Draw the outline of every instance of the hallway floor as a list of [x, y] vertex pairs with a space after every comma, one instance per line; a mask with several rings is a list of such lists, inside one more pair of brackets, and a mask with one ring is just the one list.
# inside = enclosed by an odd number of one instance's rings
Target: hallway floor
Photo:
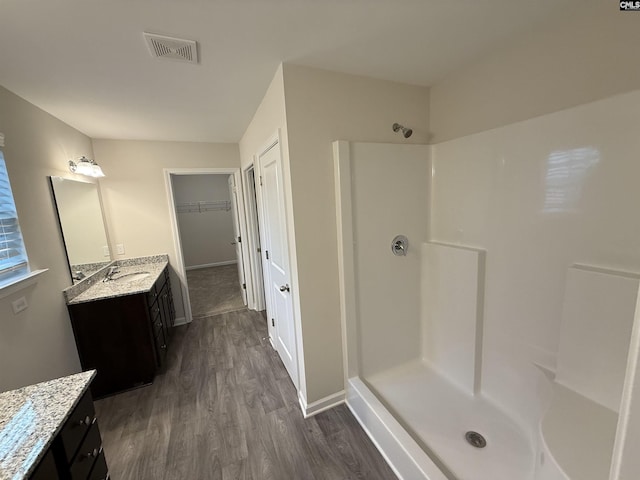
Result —
[[226, 265], [196, 269], [187, 271], [187, 280], [193, 318], [217, 315], [242, 309], [244, 308], [240, 287], [237, 264]]
[[304, 420], [301, 413], [296, 392], [277, 354], [268, 343], [266, 322], [260, 313], [242, 310], [211, 317], [195, 319], [192, 324], [176, 327], [168, 355], [166, 371], [157, 376], [153, 385], [96, 401], [96, 406], [105, 452], [113, 480], [250, 480], [344, 480], [349, 479], [392, 480], [395, 476], [345, 405]]

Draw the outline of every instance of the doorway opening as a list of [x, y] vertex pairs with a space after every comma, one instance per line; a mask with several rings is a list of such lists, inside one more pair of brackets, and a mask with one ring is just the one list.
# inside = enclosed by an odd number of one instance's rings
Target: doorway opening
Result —
[[176, 268], [181, 284], [186, 324], [196, 318], [215, 315], [243, 309], [247, 306], [247, 284], [252, 274], [247, 270], [246, 252], [242, 242], [245, 227], [244, 206], [239, 169], [165, 169], [165, 177], [170, 206], [171, 218], [176, 254]]

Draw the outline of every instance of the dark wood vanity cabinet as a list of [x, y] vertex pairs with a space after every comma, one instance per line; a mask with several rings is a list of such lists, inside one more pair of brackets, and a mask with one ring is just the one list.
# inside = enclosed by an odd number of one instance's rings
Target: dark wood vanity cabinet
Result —
[[76, 304], [72, 304], [68, 306], [79, 355], [83, 370], [96, 369], [97, 374], [90, 388], [95, 398], [99, 398], [129, 389], [151, 383], [156, 373], [163, 365], [166, 357], [171, 329], [175, 320], [175, 311], [171, 292], [168, 269], [166, 267], [148, 292], [120, 296]]
[[44, 456], [29, 479], [36, 480], [107, 480], [109, 475], [92, 398], [89, 391], [87, 391], [72, 412], [53, 441], [49, 449]]
[[170, 337], [175, 319], [175, 311], [168, 273], [165, 268], [165, 280], [162, 282], [163, 274], [150, 291], [147, 296], [147, 301], [153, 332], [157, 366], [159, 367], [163, 366], [165, 360]]
[[35, 472], [29, 477], [29, 480], [59, 480], [60, 478], [53, 453], [52, 449], [49, 449], [36, 468]]

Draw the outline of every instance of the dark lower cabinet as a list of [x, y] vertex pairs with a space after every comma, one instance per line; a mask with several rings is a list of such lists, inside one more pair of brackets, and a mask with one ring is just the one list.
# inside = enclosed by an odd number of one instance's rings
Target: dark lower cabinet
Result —
[[50, 447], [32, 475], [29, 480], [106, 480], [110, 478], [102, 446], [102, 441], [91, 395], [88, 390], [83, 396], [53, 441]]
[[151, 383], [157, 372], [164, 364], [169, 343], [170, 332], [175, 320], [175, 313], [169, 279], [168, 269], [165, 269], [149, 292], [128, 295], [77, 304], [72, 304], [68, 306], [79, 355], [83, 370], [97, 369], [97, 374], [91, 386], [91, 391], [96, 399], [115, 393]]
[[104, 453], [104, 451], [101, 451], [94, 464], [90, 473], [89, 480], [109, 480], [109, 474], [107, 465]]
[[30, 476], [30, 480], [59, 480], [60, 478], [53, 454], [52, 450], [48, 450], [44, 457], [40, 462], [33, 474]]

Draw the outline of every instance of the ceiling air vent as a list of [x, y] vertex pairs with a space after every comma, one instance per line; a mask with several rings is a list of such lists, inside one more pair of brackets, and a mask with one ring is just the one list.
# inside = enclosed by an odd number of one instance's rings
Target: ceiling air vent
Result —
[[153, 57], [171, 59], [191, 63], [198, 63], [197, 50], [197, 45], [195, 41], [154, 34], [144, 32], [144, 36], [150, 52]]

